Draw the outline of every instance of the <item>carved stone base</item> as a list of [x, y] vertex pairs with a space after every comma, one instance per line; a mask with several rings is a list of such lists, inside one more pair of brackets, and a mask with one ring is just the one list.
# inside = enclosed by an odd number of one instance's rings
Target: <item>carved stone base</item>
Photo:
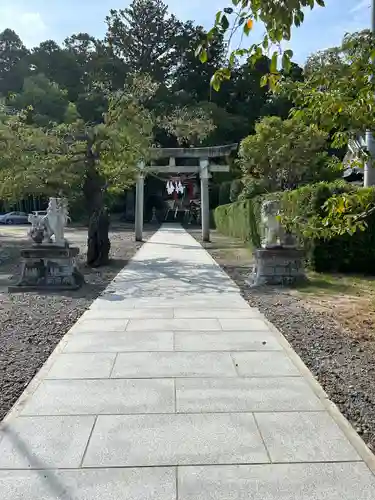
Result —
[[59, 247], [51, 245], [38, 245], [21, 251], [22, 264], [21, 273], [21, 278], [17, 284], [8, 288], [8, 292], [33, 291], [47, 290], [52, 291], [75, 290], [81, 287], [84, 282], [84, 276], [77, 270], [75, 259], [79, 253], [79, 249], [74, 247]]
[[296, 283], [305, 281], [306, 279], [304, 264], [304, 252], [294, 248], [277, 247], [273, 248], [264, 248], [255, 250], [254, 254], [255, 260], [253, 271], [248, 281], [249, 286], [274, 285], [291, 285]]

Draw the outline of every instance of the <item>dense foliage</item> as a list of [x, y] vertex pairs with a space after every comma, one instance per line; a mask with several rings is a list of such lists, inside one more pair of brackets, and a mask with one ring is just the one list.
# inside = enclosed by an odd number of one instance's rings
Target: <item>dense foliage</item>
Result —
[[[130, 6], [121, 10], [111, 10], [106, 19], [107, 33], [102, 41], [86, 33], [80, 33], [67, 37], [61, 46], [52, 40], [48, 40], [31, 49], [26, 48], [16, 33], [8, 29], [0, 34], [0, 94], [5, 100], [7, 106], [20, 110], [33, 105], [32, 119], [38, 125], [45, 126], [50, 121], [57, 123], [72, 122], [74, 117], [79, 117], [86, 123], [101, 123], [108, 106], [108, 93], [123, 89], [125, 82], [136, 74], [149, 74], [154, 82], [159, 84], [158, 91], [148, 104], [148, 108], [159, 109], [159, 114], [167, 114], [170, 107], [198, 107], [211, 115], [215, 126], [205, 140], [206, 145], [236, 142], [253, 131], [256, 119], [269, 111], [270, 105], [274, 105], [274, 114], [285, 114], [285, 101], [273, 100], [267, 89], [260, 86], [261, 79], [268, 71], [269, 62], [267, 58], [260, 59], [254, 68], [237, 64], [233, 69], [232, 79], [225, 84], [220, 94], [210, 92], [210, 78], [225, 63], [227, 52], [224, 36], [218, 36], [212, 44], [205, 64], [195, 57], [194, 50], [207, 33], [191, 21], [183, 22], [168, 13], [167, 6], [160, 0], [134, 0]], [[156, 132], [157, 141], [164, 146], [177, 146], [177, 138], [157, 127]], [[290, 110], [290, 104], [286, 101], [286, 110]]]
[[[255, 22], [261, 21], [265, 28], [263, 38], [250, 46], [246, 45], [242, 35], [239, 49], [232, 50], [227, 64], [217, 71], [211, 81], [213, 88], [219, 90], [223, 82], [231, 78], [232, 68], [238, 56], [247, 58], [251, 66], [265, 54], [273, 51], [269, 68], [269, 74], [262, 77], [262, 85], [268, 84], [274, 90], [289, 98], [294, 104], [292, 115], [306, 121], [307, 125], [314, 124], [320, 129], [328, 133], [334, 148], [343, 148], [347, 146], [349, 139], [364, 134], [365, 130], [375, 131], [374, 99], [375, 81], [373, 77], [375, 53], [375, 37], [369, 30], [359, 33], [349, 34], [345, 37], [341, 46], [320, 52], [311, 57], [306, 66], [304, 80], [296, 81], [286, 80], [284, 76], [292, 71], [291, 58], [293, 54], [290, 50], [283, 51], [280, 43], [284, 40], [290, 40], [293, 26], [298, 27], [304, 20], [304, 9], [308, 7], [325, 6], [324, 0], [301, 0], [281, 2], [277, 0], [233, 0], [217, 13], [214, 26], [197, 51], [202, 61], [207, 60], [207, 50], [218, 36], [227, 37], [230, 43], [235, 33], [239, 30], [245, 35], [250, 35]], [[355, 212], [356, 207], [365, 205], [362, 193], [353, 193], [349, 195], [336, 195], [326, 202], [325, 207], [327, 214], [317, 221], [315, 236], [319, 238], [323, 234], [325, 238], [333, 238], [344, 233], [350, 234], [365, 227], [375, 210], [375, 203], [368, 203], [365, 211], [359, 216]], [[362, 165], [367, 164], [369, 184], [375, 184], [375, 159], [371, 148], [370, 153], [365, 150], [359, 152], [358, 163]], [[251, 196], [264, 192], [264, 182], [253, 178], [247, 187], [247, 193]], [[280, 55], [282, 71], [279, 71]]]
[[304, 81], [281, 80], [278, 91], [287, 95], [292, 99], [294, 104], [293, 115], [303, 119], [309, 124], [313, 123], [331, 135], [333, 145], [337, 147], [345, 146], [349, 138], [358, 135], [364, 135], [367, 129], [374, 129], [375, 123], [374, 104], [375, 80], [369, 77], [373, 70], [372, 59], [375, 53], [375, 40], [370, 31], [367, 30], [345, 36], [341, 45], [316, 53], [309, 58], [304, 69]]
[[214, 218], [215, 226], [220, 233], [233, 237], [238, 238], [245, 242], [248, 242], [251, 246], [260, 247], [260, 239], [258, 233], [258, 221], [253, 212], [254, 205], [253, 200], [249, 199], [225, 205], [218, 206], [214, 211]]
[[[84, 196], [87, 210], [92, 210], [104, 189], [120, 192], [134, 181], [137, 163], [146, 157], [149, 146], [173, 147], [177, 146], [212, 145], [239, 141], [254, 130], [256, 121], [271, 109], [273, 113], [285, 116], [292, 107], [287, 97], [275, 98], [260, 82], [268, 71], [269, 61], [266, 57], [259, 59], [253, 68], [238, 64], [233, 69], [232, 79], [224, 85], [220, 94], [212, 94], [209, 85], [212, 75], [225, 63], [227, 52], [224, 36], [217, 36], [211, 45], [205, 64], [195, 57], [194, 49], [206, 36], [205, 30], [191, 21], [183, 22], [168, 13], [167, 6], [160, 0], [135, 0], [126, 9], [111, 10], [106, 18], [107, 32], [102, 41], [86, 33], [72, 34], [60, 45], [50, 39], [29, 50], [15, 32], [7, 28], [0, 36], [0, 97], [1, 101], [0, 134], [4, 154], [0, 159], [0, 199], [12, 202], [29, 195], [68, 193], [70, 198]], [[295, 79], [300, 79], [301, 71], [295, 64]], [[136, 88], [134, 81], [144, 82]]]
[[243, 182], [248, 193], [252, 194], [254, 182], [261, 183], [263, 192], [272, 192], [287, 189], [294, 189], [300, 185], [319, 180], [333, 178], [339, 174], [339, 170], [333, 158], [328, 158], [327, 147], [327, 134], [319, 129], [314, 125], [306, 125], [298, 118], [283, 120], [278, 117], [273, 116], [264, 118], [255, 126], [255, 134], [249, 136], [242, 141], [239, 152], [239, 161], [243, 174]]
[[28, 108], [23, 112], [11, 114], [4, 113], [0, 120], [0, 147], [3, 153], [0, 160], [0, 198], [14, 200], [34, 194], [42, 194], [47, 195], [60, 194], [71, 197], [74, 191], [83, 191], [89, 212], [102, 200], [100, 194], [105, 190], [123, 190], [133, 183], [140, 160], [146, 161], [148, 152], [155, 142], [154, 131], [157, 126], [175, 136], [179, 142], [204, 139], [213, 127], [211, 120], [203, 112], [198, 117], [195, 110], [175, 107], [170, 109], [170, 115], [160, 115], [157, 110], [151, 111], [148, 106], [158, 90], [158, 85], [149, 78], [139, 76], [131, 80], [125, 89], [107, 95], [108, 109], [103, 116], [103, 123], [94, 126], [85, 124], [81, 119], [71, 124], [52, 124], [48, 127], [37, 126], [32, 118], [33, 123], [29, 123], [34, 108]]
[[[217, 207], [214, 213], [215, 224], [219, 231], [225, 234], [236, 237], [248, 242], [254, 247], [259, 247], [261, 238], [260, 211], [262, 202], [266, 199], [278, 199], [281, 203], [285, 223], [298, 237], [301, 245], [305, 248], [308, 261], [311, 267], [317, 271], [359, 272], [375, 274], [375, 212], [366, 218], [366, 224], [361, 230], [356, 226], [351, 234], [346, 230], [337, 230], [334, 237], [328, 230], [326, 239], [321, 221], [328, 217], [330, 212], [329, 200], [346, 198], [352, 200], [352, 205], [346, 208], [351, 217], [360, 217], [367, 210], [369, 205], [375, 205], [375, 188], [360, 188], [341, 182], [330, 183], [323, 182], [302, 187], [296, 190], [262, 195], [251, 199]], [[337, 221], [335, 217], [331, 222], [336, 225]]]

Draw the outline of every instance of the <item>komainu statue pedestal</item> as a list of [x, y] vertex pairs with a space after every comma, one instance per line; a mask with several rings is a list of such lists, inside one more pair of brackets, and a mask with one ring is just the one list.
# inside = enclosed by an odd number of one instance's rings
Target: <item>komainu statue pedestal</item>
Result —
[[273, 285], [283, 285], [287, 286], [306, 281], [304, 262], [304, 251], [295, 248], [275, 247], [273, 248], [260, 248], [255, 250], [254, 254], [255, 262], [252, 273], [247, 281], [250, 286]]
[[279, 201], [275, 200], [267, 200], [262, 203], [261, 215], [262, 247], [255, 250], [254, 255], [255, 262], [252, 273], [246, 283], [253, 287], [264, 285], [292, 285], [306, 280], [304, 264], [304, 252], [296, 247], [296, 243], [293, 235], [285, 230], [280, 223], [281, 210]]
[[78, 270], [76, 266], [76, 258], [79, 253], [79, 248], [73, 247], [61, 247], [45, 244], [47, 245], [37, 245], [21, 250], [21, 277], [18, 283], [14, 286], [9, 287], [9, 292], [42, 291], [54, 291], [75, 290], [81, 287], [84, 282], [84, 277]]
[[84, 284], [84, 278], [77, 268], [76, 263], [76, 258], [79, 253], [79, 248], [70, 247], [64, 236], [64, 228], [69, 218], [67, 201], [63, 198], [50, 198], [46, 216], [43, 217], [31, 214], [28, 219], [32, 225], [29, 235], [34, 244], [28, 248], [21, 250], [21, 278], [17, 284], [8, 288], [8, 292], [45, 291], [53, 291], [76, 290]]

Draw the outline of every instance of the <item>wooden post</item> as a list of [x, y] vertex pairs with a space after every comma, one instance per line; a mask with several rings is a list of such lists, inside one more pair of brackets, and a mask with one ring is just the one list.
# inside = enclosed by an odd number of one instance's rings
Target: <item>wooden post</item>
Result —
[[139, 165], [139, 170], [136, 183], [136, 192], [135, 215], [135, 241], [142, 241], [143, 237], [143, 223], [144, 201], [144, 164], [142, 161]]
[[206, 159], [200, 159], [200, 168], [201, 190], [201, 208], [202, 230], [202, 239], [205, 243], [210, 241], [210, 231], [209, 198], [209, 179], [210, 175], [209, 170], [209, 161]]

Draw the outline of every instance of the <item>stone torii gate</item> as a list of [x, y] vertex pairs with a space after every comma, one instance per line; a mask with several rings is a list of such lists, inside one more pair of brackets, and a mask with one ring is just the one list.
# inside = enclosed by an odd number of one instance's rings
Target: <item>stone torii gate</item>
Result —
[[[149, 166], [142, 162], [139, 165], [139, 169], [136, 184], [135, 225], [135, 235], [136, 241], [142, 241], [143, 231], [144, 187], [144, 179], [148, 172], [163, 173], [171, 174], [196, 173], [200, 175], [201, 189], [201, 201], [202, 239], [206, 242], [210, 241], [210, 237], [209, 194], [209, 180], [211, 176], [211, 172], [228, 172], [230, 168], [228, 164], [214, 164], [215, 160], [220, 162], [222, 158], [227, 159], [233, 151], [237, 150], [238, 144], [232, 144], [224, 146], [193, 148], [153, 148], [151, 151], [151, 160]], [[153, 163], [157, 160], [159, 164], [161, 159], [165, 159], [169, 162], [164, 165], [157, 165]], [[176, 163], [196, 163], [188, 166], [180, 166]]]

